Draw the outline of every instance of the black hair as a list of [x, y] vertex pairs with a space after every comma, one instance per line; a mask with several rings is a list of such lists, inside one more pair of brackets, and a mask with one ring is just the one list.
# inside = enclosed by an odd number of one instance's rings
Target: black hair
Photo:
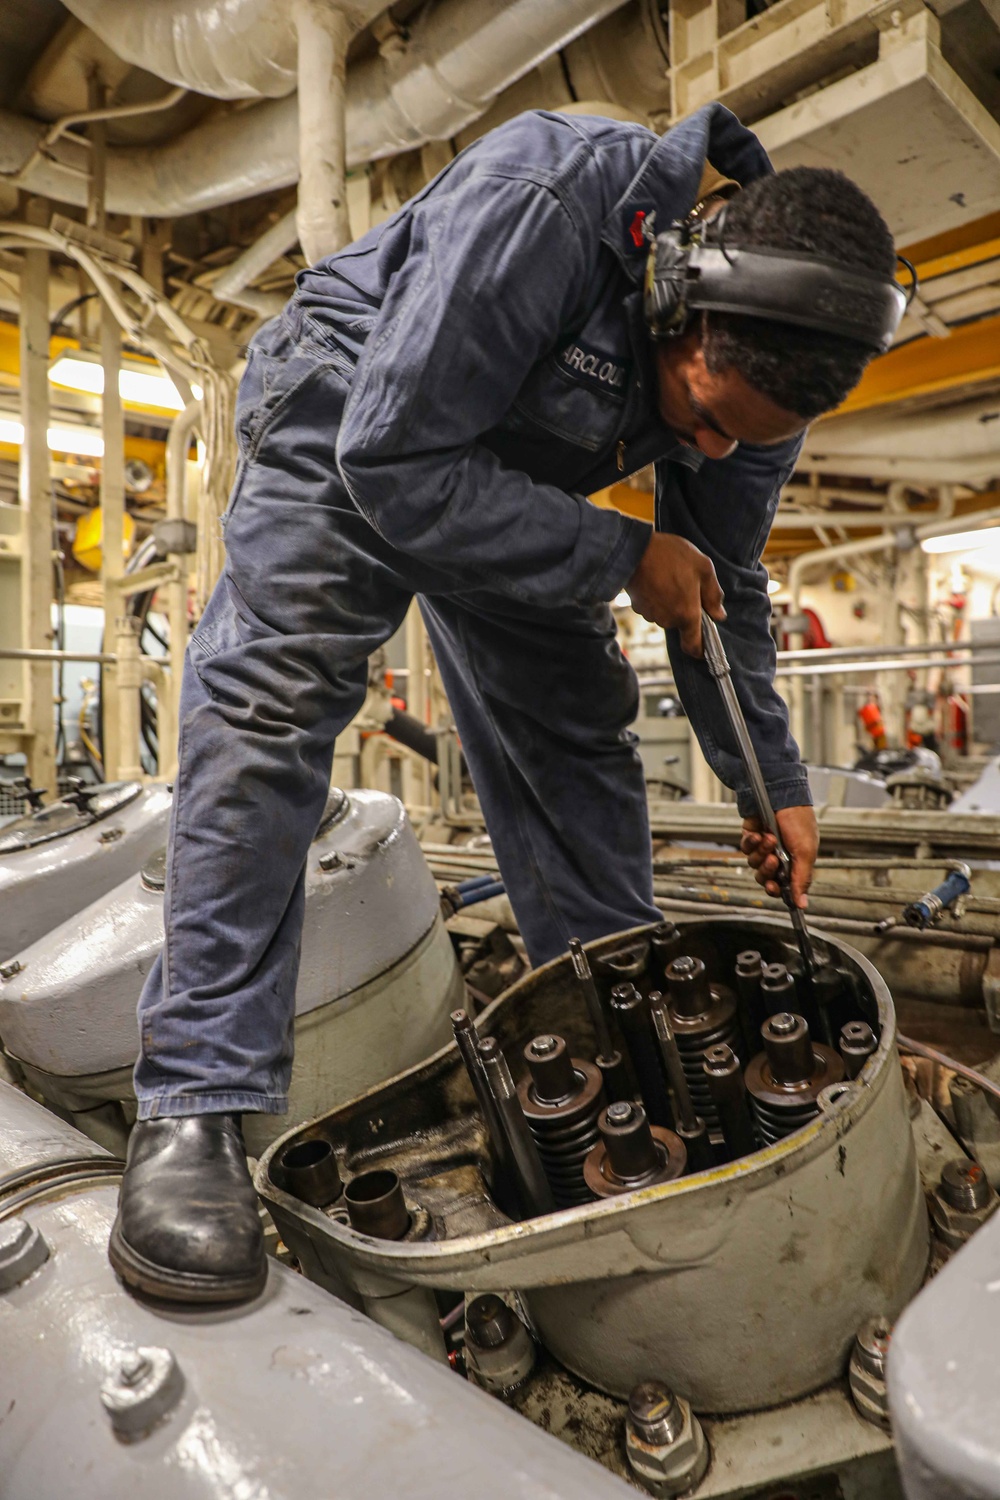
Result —
[[[724, 231], [726, 244], [806, 251], [877, 275], [893, 276], [897, 257], [891, 232], [871, 199], [844, 173], [826, 168], [795, 167], [755, 181], [727, 204]], [[755, 389], [786, 410], [810, 420], [838, 406], [858, 382], [874, 351], [848, 337], [747, 315], [712, 311], [703, 314], [703, 348], [707, 365], [714, 374], [732, 366]]]

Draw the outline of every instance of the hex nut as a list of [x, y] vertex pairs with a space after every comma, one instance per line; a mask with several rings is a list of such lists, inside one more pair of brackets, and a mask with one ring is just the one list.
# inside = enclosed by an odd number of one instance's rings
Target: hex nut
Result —
[[[487, 1294], [486, 1298], [478, 1298], [467, 1308], [465, 1349], [468, 1378], [492, 1394], [503, 1397], [509, 1396], [523, 1385], [534, 1369], [536, 1354], [534, 1341], [521, 1319], [499, 1299]], [[470, 1321], [470, 1308], [488, 1301], [495, 1302], [510, 1315], [507, 1319], [494, 1318], [486, 1330], [486, 1339]]]
[[172, 1352], [165, 1347], [149, 1346], [125, 1351], [117, 1369], [101, 1388], [101, 1402], [110, 1419], [114, 1432], [123, 1442], [134, 1442], [143, 1438], [178, 1405], [184, 1390], [184, 1378]]
[[891, 1336], [891, 1327], [885, 1319], [875, 1318], [867, 1321], [858, 1332], [849, 1365], [848, 1377], [852, 1398], [859, 1415], [865, 1420], [887, 1432], [891, 1430], [889, 1406], [885, 1376], [885, 1362]]
[[50, 1248], [40, 1231], [33, 1227], [24, 1218], [13, 1218], [0, 1223], [0, 1292], [10, 1290], [23, 1282], [49, 1258]]
[[650, 1443], [643, 1440], [636, 1431], [630, 1419], [626, 1419], [626, 1455], [630, 1469], [649, 1492], [659, 1497], [680, 1496], [700, 1483], [708, 1467], [710, 1455], [705, 1434], [689, 1403], [679, 1397], [674, 1397], [682, 1416], [680, 1431], [672, 1442]]
[[950, 1203], [940, 1188], [933, 1193], [930, 1201], [931, 1215], [937, 1236], [949, 1250], [956, 1250], [962, 1247], [971, 1237], [996, 1211], [1000, 1203], [1000, 1197], [990, 1188], [987, 1201], [979, 1208], [959, 1208]]

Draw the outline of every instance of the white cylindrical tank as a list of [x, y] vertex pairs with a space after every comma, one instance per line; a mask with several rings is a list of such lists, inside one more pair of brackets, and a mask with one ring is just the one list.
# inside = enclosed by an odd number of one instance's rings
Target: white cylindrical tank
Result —
[[[254, 1154], [290, 1122], [309, 1118], [335, 1099], [348, 1099], [435, 1052], [449, 1037], [448, 1015], [463, 1000], [463, 984], [441, 915], [437, 889], [400, 801], [384, 793], [362, 790], [333, 794], [307, 861], [305, 918], [296, 1006], [296, 1049], [288, 1116], [246, 1115], [244, 1125], [248, 1148]], [[0, 983], [0, 1041], [34, 1086], [97, 1138], [121, 1149], [133, 1099], [131, 1073], [137, 1051], [136, 1004], [145, 976], [162, 944], [164, 856], [160, 853], [138, 874], [19, 954], [20, 971]], [[124, 1103], [125, 1116], [107, 1108]]]

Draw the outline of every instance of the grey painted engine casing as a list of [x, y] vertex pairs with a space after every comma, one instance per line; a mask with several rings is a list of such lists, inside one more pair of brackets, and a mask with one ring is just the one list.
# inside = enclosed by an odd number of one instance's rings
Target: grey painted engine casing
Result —
[[[157, 784], [138, 789], [135, 798], [108, 816], [30, 847], [0, 854], [0, 962], [8, 960], [134, 874], [166, 841], [172, 796], [166, 785]], [[38, 821], [36, 814], [7, 825], [0, 832], [9, 838], [15, 826]]]
[[[401, 802], [377, 791], [359, 790], [346, 796], [310, 847], [307, 861], [305, 917], [296, 1005], [296, 1060], [288, 1117], [247, 1116], [247, 1145], [255, 1152], [291, 1119], [302, 1120], [335, 1099], [348, 1098], [436, 1051], [449, 1037], [448, 1015], [462, 1000], [463, 988], [449, 936], [442, 925], [438, 892]], [[130, 1073], [137, 1051], [136, 1004], [144, 978], [163, 942], [163, 894], [137, 874], [18, 954], [22, 969], [0, 984], [0, 1039], [7, 1054], [23, 1065], [32, 1083], [58, 1106], [79, 1112], [131, 1096]]]
[[895, 1327], [889, 1351], [888, 1388], [894, 1437], [907, 1500], [1000, 1500], [1000, 1376], [997, 1369], [1000, 1346], [1000, 1215], [994, 1215], [930, 1282], [907, 1309]]
[[[0, 1490], [5, 1500], [216, 1500], [362, 1500], [404, 1494], [412, 1500], [530, 1500], [625, 1499], [635, 1492], [611, 1475], [283, 1266], [270, 1262], [266, 1290], [252, 1304], [230, 1310], [160, 1311], [126, 1293], [112, 1272], [105, 1250], [118, 1196], [115, 1186], [80, 1182], [47, 1192], [17, 1211], [47, 1242], [50, 1257], [21, 1284], [0, 1294]], [[128, 1350], [153, 1346], [171, 1350], [184, 1380], [180, 1399], [147, 1434], [127, 1443], [116, 1436], [100, 1400], [101, 1385], [114, 1376]], [[57, 1154], [101, 1157], [97, 1147], [16, 1091], [0, 1083], [0, 1178]]]
[[[426, 1186], [442, 1215], [452, 1211], [442, 1186], [452, 1162], [465, 1166], [454, 1191], [456, 1230], [432, 1240], [376, 1241], [289, 1194], [281, 1184], [281, 1154], [298, 1136], [291, 1131], [270, 1147], [257, 1168], [256, 1183], [281, 1233], [307, 1274], [332, 1288], [366, 1296], [375, 1283], [388, 1303], [389, 1290], [455, 1288], [469, 1293], [518, 1291], [546, 1347], [562, 1365], [598, 1389], [623, 1398], [641, 1378], [661, 1377], [703, 1413], [751, 1412], [805, 1395], [843, 1375], [857, 1329], [869, 1316], [895, 1316], [920, 1287], [928, 1258], [928, 1227], [902, 1075], [895, 1047], [895, 1017], [889, 990], [875, 969], [848, 945], [827, 936], [827, 950], [866, 990], [880, 1030], [879, 1048], [829, 1112], [775, 1144], [725, 1166], [498, 1228], [469, 1216], [485, 1158], [470, 1086], [454, 1045], [410, 1072], [312, 1122], [307, 1133], [329, 1138], [341, 1156], [344, 1179], [376, 1160], [398, 1171], [415, 1204]], [[518, 1073], [525, 1042], [542, 1031], [564, 1035], [577, 1056], [593, 1057], [595, 1043], [566, 956], [535, 970], [494, 1001], [476, 1021], [481, 1034], [495, 1036]], [[705, 958], [750, 947], [778, 956], [790, 930], [784, 921], [717, 918], [681, 921], [688, 951]], [[621, 944], [621, 934], [587, 945], [592, 954]]]

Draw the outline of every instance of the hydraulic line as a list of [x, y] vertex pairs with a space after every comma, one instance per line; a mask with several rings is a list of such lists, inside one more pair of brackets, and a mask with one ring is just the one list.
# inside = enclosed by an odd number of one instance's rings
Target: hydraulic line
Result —
[[948, 1068], [971, 1082], [984, 1092], [1000, 1101], [1000, 1085], [981, 1072], [963, 1064], [935, 1048], [897, 1033], [896, 1042], [900, 1050], [935, 1062]]

